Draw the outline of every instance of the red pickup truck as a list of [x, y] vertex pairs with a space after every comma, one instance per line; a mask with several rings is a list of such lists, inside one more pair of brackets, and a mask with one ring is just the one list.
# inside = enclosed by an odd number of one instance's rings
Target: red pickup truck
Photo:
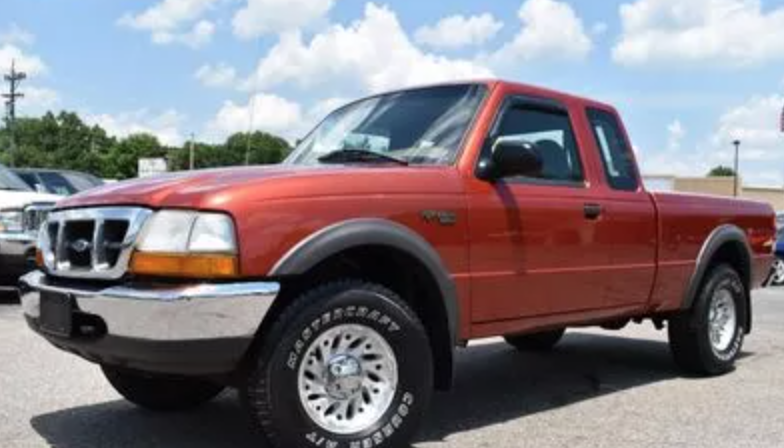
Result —
[[503, 81], [480, 81], [402, 90], [359, 100], [335, 111], [314, 129], [281, 165], [181, 173], [106, 186], [59, 202], [40, 232], [38, 257], [41, 269], [24, 277], [20, 289], [29, 326], [57, 347], [99, 364], [116, 391], [141, 407], [177, 411], [207, 402], [227, 387], [237, 387], [251, 416], [275, 447], [396, 447], [407, 443], [426, 410], [433, 388], [448, 389], [453, 375], [453, 350], [472, 339], [500, 336], [518, 350], [548, 350], [558, 342], [566, 328], [595, 325], [615, 329], [647, 319], [668, 330], [675, 362], [689, 372], [713, 376], [730, 371], [752, 326], [750, 291], [761, 284], [770, 269], [775, 228], [772, 208], [752, 201], [645, 192], [622, 121], [612, 106], [561, 93]]

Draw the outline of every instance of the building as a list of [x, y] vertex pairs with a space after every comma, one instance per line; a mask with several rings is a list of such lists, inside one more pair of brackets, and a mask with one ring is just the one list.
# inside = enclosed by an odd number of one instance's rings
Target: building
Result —
[[[669, 191], [695, 193], [725, 196], [733, 196], [734, 177], [682, 177], [667, 175], [644, 176], [644, 183], [649, 191]], [[739, 196], [743, 198], [767, 202], [776, 210], [784, 211], [784, 188], [753, 187], [745, 186], [739, 180]]]

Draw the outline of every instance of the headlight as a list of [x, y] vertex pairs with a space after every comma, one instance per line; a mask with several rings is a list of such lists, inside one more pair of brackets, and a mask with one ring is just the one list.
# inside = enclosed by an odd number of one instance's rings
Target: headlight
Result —
[[137, 247], [138, 251], [181, 254], [188, 253], [236, 253], [236, 246], [233, 221], [229, 216], [221, 214], [184, 211], [161, 211], [152, 216], [146, 226]]
[[215, 213], [204, 213], [192, 211], [183, 211], [168, 210], [155, 213], [147, 223], [136, 246], [131, 265], [131, 270], [134, 274], [200, 278], [235, 277], [239, 275], [239, 265], [237, 255], [237, 247], [233, 220], [227, 215]]
[[19, 233], [23, 232], [23, 212], [20, 210], [4, 210], [0, 212], [0, 233]]

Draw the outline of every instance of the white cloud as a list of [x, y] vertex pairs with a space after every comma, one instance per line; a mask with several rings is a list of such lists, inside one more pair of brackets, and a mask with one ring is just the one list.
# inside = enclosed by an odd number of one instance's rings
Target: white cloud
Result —
[[296, 138], [303, 115], [300, 105], [281, 97], [270, 94], [257, 94], [252, 97], [248, 104], [237, 104], [232, 101], [226, 101], [211, 121], [207, 124], [207, 134], [209, 139], [216, 141], [222, 140], [231, 134], [239, 132], [248, 132], [249, 126], [254, 130], [261, 130], [288, 138]]
[[479, 77], [487, 77], [493, 75], [488, 68], [473, 61], [462, 59], [452, 59], [423, 52], [412, 43], [401, 26], [395, 14], [387, 8], [367, 3], [364, 17], [349, 26], [335, 25], [315, 36], [307, 43], [303, 42], [302, 34], [298, 32], [286, 33], [260, 62], [255, 75], [245, 83], [248, 89], [264, 89], [286, 82], [293, 82], [303, 88], [334, 82], [350, 83], [353, 87], [358, 84], [365, 91], [376, 91], [415, 84]]
[[207, 44], [211, 41], [215, 31], [215, 25], [211, 22], [207, 20], [201, 20], [195, 24], [190, 31], [178, 33], [174, 33], [166, 31], [154, 32], [152, 35], [152, 41], [157, 44], [166, 45], [176, 43], [182, 44], [195, 49], [200, 48]]
[[781, 113], [784, 106], [784, 95], [773, 94], [769, 96], [755, 96], [743, 104], [727, 111], [719, 119], [717, 129], [712, 140], [713, 147], [717, 148], [716, 157], [720, 157], [722, 161], [730, 161], [734, 153], [732, 143], [735, 139], [742, 141], [741, 160], [768, 162], [774, 161], [779, 162], [784, 161], [784, 152], [782, 148], [784, 141], [780, 126]]
[[686, 135], [686, 131], [682, 124], [680, 120], [676, 120], [667, 126], [667, 134], [668, 136], [667, 147], [669, 150], [676, 151], [680, 149], [682, 141]]
[[0, 70], [4, 73], [11, 69], [12, 62], [15, 62], [15, 66], [18, 71], [23, 71], [30, 77], [34, 77], [46, 73], [48, 69], [46, 65], [40, 57], [28, 54], [18, 47], [12, 44], [0, 45]]
[[159, 114], [152, 114], [147, 108], [134, 111], [114, 114], [85, 114], [84, 119], [86, 123], [100, 126], [106, 130], [108, 134], [121, 138], [132, 134], [145, 133], [155, 135], [163, 145], [172, 146], [179, 146], [185, 141], [180, 129], [186, 117], [175, 110], [171, 109]]
[[211, 87], [220, 87], [224, 88], [233, 86], [237, 79], [237, 73], [235, 68], [225, 63], [222, 62], [216, 65], [207, 64], [202, 66], [195, 72], [194, 77], [201, 82], [204, 86]]
[[60, 103], [60, 97], [57, 91], [46, 87], [28, 86], [23, 89], [24, 98], [20, 104], [26, 109], [37, 112], [41, 112], [52, 109]]
[[32, 45], [35, 41], [35, 36], [30, 32], [20, 27], [16, 23], [12, 23], [7, 30], [0, 32], [0, 44]]
[[623, 32], [620, 40], [613, 50], [613, 59], [618, 63], [629, 66], [661, 65], [670, 68], [674, 64], [691, 64], [697, 66], [707, 63], [717, 66], [739, 67], [758, 64], [774, 59], [784, 59], [784, 8], [780, 7], [764, 11], [759, 0], [639, 0], [621, 5], [620, 10]]
[[[666, 149], [651, 154], [647, 154], [642, 163], [644, 172], [658, 174], [672, 174], [686, 176], [704, 176], [710, 169], [719, 165], [730, 166], [734, 165], [734, 150], [733, 141], [737, 139], [741, 140], [740, 159], [740, 173], [745, 185], [756, 185], [781, 187], [784, 179], [784, 152], [781, 148], [784, 143], [784, 136], [780, 131], [780, 120], [784, 99], [784, 95], [774, 94], [767, 96], [757, 96], [749, 99], [744, 103], [726, 111], [718, 118], [714, 131], [695, 148], [686, 148], [671, 145], [672, 140], [668, 140]], [[686, 134], [681, 126], [676, 125], [677, 121], [667, 127], [670, 137]]]
[[179, 43], [195, 48], [202, 46], [210, 41], [215, 30], [214, 23], [200, 18], [222, 0], [163, 0], [137, 15], [127, 13], [117, 21], [121, 25], [137, 30], [150, 32], [152, 41], [157, 44], [164, 44]]
[[305, 27], [323, 18], [334, 5], [334, 0], [247, 0], [246, 5], [235, 13], [232, 23], [235, 35], [243, 39], [251, 39], [265, 34], [285, 32]]
[[568, 3], [551, 0], [526, 0], [519, 10], [518, 15], [522, 23], [522, 28], [512, 41], [503, 46], [492, 57], [497, 64], [508, 64], [518, 61], [545, 60], [582, 60], [590, 53], [593, 43], [587, 34], [582, 20]]
[[415, 31], [415, 39], [418, 43], [435, 48], [443, 48], [452, 49], [482, 44], [492, 39], [503, 28], [503, 23], [497, 20], [489, 13], [467, 17], [460, 15], [455, 15], [443, 18], [433, 26], [424, 26]]

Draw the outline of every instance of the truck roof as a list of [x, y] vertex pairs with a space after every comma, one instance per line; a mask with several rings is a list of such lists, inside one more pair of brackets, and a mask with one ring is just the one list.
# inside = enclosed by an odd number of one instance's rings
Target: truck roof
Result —
[[584, 97], [578, 95], [534, 85], [509, 80], [500, 78], [477, 78], [473, 79], [458, 80], [418, 85], [385, 91], [379, 92], [374, 96], [397, 92], [401, 92], [439, 86], [475, 84], [482, 84], [487, 85], [490, 89], [501, 86], [507, 86], [519, 90], [527, 91], [531, 96], [538, 96], [560, 100], [564, 102], [577, 102], [596, 107], [616, 111], [615, 107], [607, 103]]

